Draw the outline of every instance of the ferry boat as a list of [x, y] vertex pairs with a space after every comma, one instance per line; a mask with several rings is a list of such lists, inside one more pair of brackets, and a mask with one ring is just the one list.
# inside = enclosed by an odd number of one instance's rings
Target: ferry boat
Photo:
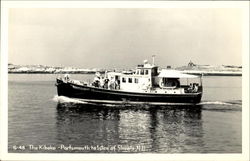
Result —
[[180, 71], [169, 69], [161, 69], [153, 63], [151, 65], [146, 59], [143, 64], [138, 65], [134, 71], [112, 72], [106, 72], [102, 76], [100, 73], [96, 73], [96, 77], [94, 78], [93, 82], [83, 82], [69, 78], [69, 75], [65, 75], [64, 78], [57, 78], [56, 83], [57, 88], [58, 96], [65, 96], [70, 98], [79, 99], [86, 102], [93, 103], [116, 103], [121, 104], [128, 103], [141, 104], [139, 103], [152, 104], [196, 104], [200, 102], [202, 97], [203, 88], [202, 87], [202, 76], [192, 75], [183, 73]]

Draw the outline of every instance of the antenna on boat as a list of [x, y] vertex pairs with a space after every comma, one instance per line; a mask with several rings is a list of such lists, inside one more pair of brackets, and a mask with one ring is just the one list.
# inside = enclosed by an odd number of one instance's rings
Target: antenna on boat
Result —
[[155, 56], [157, 55], [152, 55], [153, 62], [152, 63], [154, 66], [155, 64]]

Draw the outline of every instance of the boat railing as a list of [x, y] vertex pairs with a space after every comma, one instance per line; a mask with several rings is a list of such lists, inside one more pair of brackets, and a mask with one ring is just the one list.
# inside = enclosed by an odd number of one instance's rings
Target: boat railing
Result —
[[163, 89], [168, 89], [172, 90], [177, 88], [177, 86], [171, 86], [169, 87], [165, 86], [161, 86], [163, 87], [159, 87]]
[[184, 91], [184, 93], [197, 93], [202, 92], [202, 87], [200, 86], [198, 86], [194, 88], [190, 88], [190, 86], [184, 85], [183, 85], [179, 87], [175, 86], [169, 87], [160, 87], [160, 89], [167, 90], [175, 90], [179, 89]]

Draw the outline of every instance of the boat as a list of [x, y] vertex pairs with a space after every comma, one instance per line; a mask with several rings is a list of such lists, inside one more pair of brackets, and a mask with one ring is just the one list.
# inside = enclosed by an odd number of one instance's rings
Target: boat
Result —
[[176, 70], [166, 68], [161, 69], [156, 65], [154, 63], [150, 64], [146, 59], [142, 64], [138, 65], [135, 70], [131, 71], [117, 72], [105, 72], [105, 74], [96, 73], [95, 77], [93, 82], [82, 82], [78, 80], [71, 79], [68, 74], [62, 77], [56, 79], [56, 83], [58, 95], [80, 100], [91, 103], [115, 103], [122, 104], [126, 103], [137, 104], [174, 104], [196, 104], [200, 102], [202, 97], [203, 90], [202, 83], [202, 76], [187, 74], [181, 72]]

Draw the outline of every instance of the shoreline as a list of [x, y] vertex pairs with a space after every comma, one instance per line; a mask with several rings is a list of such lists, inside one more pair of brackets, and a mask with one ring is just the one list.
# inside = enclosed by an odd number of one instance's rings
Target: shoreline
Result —
[[[66, 67], [59, 67], [40, 65], [20, 65], [8, 64], [8, 74], [94, 74], [97, 72], [101, 73], [99, 74], [103, 74], [106, 72], [116, 71], [117, 72], [127, 71], [134, 72], [134, 70], [132, 69], [115, 69], [95, 68], [86, 68]], [[187, 66], [183, 66], [174, 68], [168, 68], [166, 69], [182, 71], [182, 73], [195, 75], [212, 76], [242, 76], [242, 67], [240, 66], [224, 65], [217, 66], [207, 65], [202, 65], [188, 64]]]
[[[205, 72], [201, 71], [203, 72], [183, 72], [183, 73], [196, 75], [211, 76], [242, 76], [242, 73], [237, 73], [239, 72], [235, 73], [231, 72], [232, 73], [224, 72], [226, 73], [220, 72]], [[58, 73], [44, 72], [8, 72], [8, 74], [95, 74], [95, 72], [62, 72]], [[99, 73], [103, 74], [106, 72], [101, 72]]]

